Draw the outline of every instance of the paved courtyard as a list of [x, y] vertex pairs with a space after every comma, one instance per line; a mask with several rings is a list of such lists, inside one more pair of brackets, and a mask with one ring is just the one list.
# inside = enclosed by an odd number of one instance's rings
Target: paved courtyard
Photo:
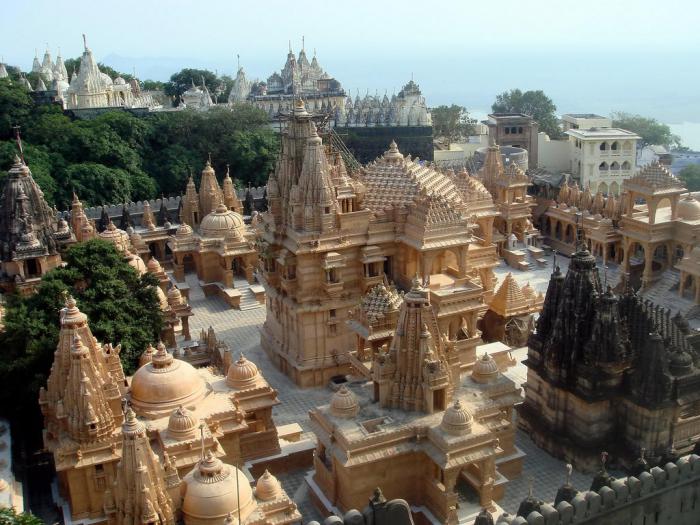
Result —
[[[259, 345], [259, 330], [265, 318], [265, 307], [244, 311], [233, 310], [217, 297], [205, 297], [194, 275], [188, 275], [187, 280], [190, 290], [190, 303], [195, 314], [190, 321], [193, 335], [198, 334], [199, 330], [213, 327], [219, 338], [227, 343], [235, 355], [241, 351], [256, 364], [270, 384], [278, 391], [281, 404], [274, 409], [273, 415], [277, 424], [299, 423], [304, 431], [302, 437], [316, 441], [308, 423], [308, 411], [316, 406], [328, 403], [332, 393], [327, 387], [301, 389], [275, 368]], [[501, 507], [511, 513], [515, 513], [521, 500], [527, 495], [531, 478], [535, 496], [551, 502], [565, 478], [565, 464], [537, 448], [525, 434], [518, 432], [517, 445], [526, 453], [523, 475], [508, 484], [504, 498], [500, 503]], [[299, 507], [305, 522], [322, 519], [309, 500], [307, 487], [303, 480], [306, 471], [298, 470], [279, 475], [280, 482]], [[528, 281], [538, 291], [546, 292], [551, 270], [552, 257], [548, 256], [548, 266], [528, 272], [513, 271], [513, 276], [521, 285]], [[508, 371], [508, 375], [519, 384], [524, 383], [526, 376], [526, 368], [521, 363]], [[590, 486], [591, 476], [575, 472], [571, 479], [577, 488], [585, 490]], [[495, 272], [500, 282], [511, 269], [502, 262]], [[526, 349], [518, 349], [513, 352], [519, 363], [526, 357]], [[564, 273], [568, 266], [568, 258], [558, 256], [557, 261]]]

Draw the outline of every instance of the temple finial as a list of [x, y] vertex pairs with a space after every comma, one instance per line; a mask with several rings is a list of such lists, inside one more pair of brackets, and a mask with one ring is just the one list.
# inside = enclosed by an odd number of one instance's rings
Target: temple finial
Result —
[[566, 484], [569, 485], [570, 483], [573, 470], [573, 468], [571, 464], [566, 464]]
[[84, 48], [86, 52], [88, 49], [87, 43], [86, 40], [86, 35], [83, 33], [82, 35], [84, 44]]

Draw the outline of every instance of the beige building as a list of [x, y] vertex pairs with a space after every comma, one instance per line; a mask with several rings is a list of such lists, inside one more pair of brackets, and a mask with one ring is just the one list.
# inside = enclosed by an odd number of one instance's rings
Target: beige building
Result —
[[492, 198], [482, 184], [466, 172], [442, 172], [403, 156], [393, 142], [383, 156], [356, 172], [349, 174], [340, 154], [325, 147], [303, 102], [299, 101], [282, 137], [282, 150], [277, 169], [268, 182], [269, 210], [260, 221], [260, 278], [267, 292], [267, 315], [260, 342], [275, 364], [301, 386], [321, 385], [349, 370], [350, 352], [356, 348], [355, 336], [347, 326], [348, 312], [356, 307], [369, 288], [391, 280], [399, 289], [409, 289], [416, 274], [430, 286], [434, 303], [447, 309], [438, 314], [449, 337], [454, 340], [463, 328], [464, 340], [479, 340], [476, 319], [470, 319], [468, 296], [475, 295], [482, 306], [489, 297], [494, 285], [493, 268], [497, 263], [492, 234], [495, 211]]
[[[135, 515], [139, 514], [142, 523], [172, 523], [182, 517], [186, 525], [219, 524], [229, 515], [241, 514], [241, 523], [261, 525], [272, 519], [276, 523], [296, 523], [300, 518], [295, 506], [269, 473], [260, 478], [254, 492], [244, 474], [219, 459], [238, 465], [247, 460], [278, 454], [280, 449], [277, 430], [271, 418], [272, 407], [278, 404], [276, 391], [269, 386], [254, 364], [242, 356], [235, 362], [224, 356], [222, 374], [214, 368], [197, 369], [167, 352], [163, 344], [145, 350], [139, 370], [130, 378], [125, 378], [119, 358], [120, 347], [98, 343], [91, 333], [86, 316], [78, 308], [74, 299], [68, 298], [61, 312], [59, 340], [47, 386], [41, 389], [39, 402], [45, 419], [44, 445], [52, 453], [58, 478], [59, 495], [68, 505], [71, 520], [88, 520], [92, 523], [122, 525], [132, 524]], [[238, 480], [236, 491], [232, 491], [231, 479]]]
[[570, 129], [566, 131], [571, 149], [571, 159], [570, 172], [579, 180], [582, 187], [590, 187], [593, 194], [599, 190], [604, 194], [619, 195], [623, 181], [631, 177], [636, 171], [636, 144], [640, 137], [632, 132], [617, 128], [604, 128]]
[[[471, 373], [462, 374], [462, 364], [454, 341], [440, 332], [438, 315], [431, 304], [431, 291], [416, 278], [399, 307], [394, 333], [387, 352], [384, 348], [372, 359], [370, 388], [342, 386], [331, 398], [330, 404], [311, 410], [310, 417], [318, 442], [314, 460], [314, 475], [309, 481], [313, 498], [325, 513], [336, 507], [344, 512], [363, 503], [372, 487], [383, 486], [389, 497], [401, 496], [429, 522], [455, 524], [480, 511], [482, 507], [494, 509], [493, 502], [501, 497], [508, 479], [520, 473], [523, 454], [515, 446], [514, 404], [520, 400], [519, 387], [501, 373], [493, 357], [485, 354], [470, 362]], [[457, 506], [458, 490], [474, 490], [480, 503], [472, 508], [468, 505]], [[466, 483], [469, 489], [458, 488], [461, 483]]]

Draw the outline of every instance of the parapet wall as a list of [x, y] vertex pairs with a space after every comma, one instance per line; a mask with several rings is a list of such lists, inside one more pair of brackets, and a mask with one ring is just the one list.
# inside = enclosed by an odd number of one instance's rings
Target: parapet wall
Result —
[[694, 525], [700, 523], [700, 457], [693, 454], [679, 459], [674, 463], [667, 463], [663, 468], [655, 467], [637, 477], [622, 478], [612, 482], [610, 487], [605, 486], [598, 491], [582, 491], [569, 503], [563, 500], [555, 507], [550, 504], [541, 505], [540, 510], [531, 512], [528, 518], [503, 515], [497, 520], [496, 525], [552, 525], [585, 524], [606, 525], [668, 523], [676, 525]]

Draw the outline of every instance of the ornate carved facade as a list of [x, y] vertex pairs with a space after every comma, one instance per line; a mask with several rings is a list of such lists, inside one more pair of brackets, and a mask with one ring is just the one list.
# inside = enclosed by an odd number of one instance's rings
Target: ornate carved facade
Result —
[[693, 450], [700, 434], [700, 408], [694, 400], [700, 392], [700, 372], [696, 366], [700, 360], [697, 333], [691, 332], [685, 319], [639, 298], [628, 287], [620, 296], [601, 286], [595, 258], [581, 242], [565, 276], [556, 268], [551, 278], [542, 312], [537, 322], [537, 331], [530, 337], [527, 362], [528, 372], [521, 422], [536, 443], [555, 455], [566, 458], [582, 469], [592, 469], [600, 450], [606, 450], [623, 466], [630, 467], [643, 449], [654, 463]]
[[402, 155], [394, 143], [384, 155], [356, 173], [349, 175], [340, 154], [324, 146], [303, 103], [299, 100], [282, 138], [282, 150], [276, 170], [268, 182], [269, 210], [260, 222], [260, 274], [268, 296], [268, 313], [262, 333], [262, 345], [276, 364], [301, 386], [323, 385], [333, 376], [348, 371], [349, 353], [358, 345], [347, 323], [349, 310], [354, 309], [372, 286], [393, 280], [398, 288], [408, 289], [415, 274], [430, 285], [431, 299], [437, 311], [441, 330], [452, 340], [459, 340], [462, 355], [472, 353], [480, 337], [475, 324], [486, 308], [494, 283], [493, 268], [497, 263], [491, 236], [495, 211], [489, 195], [482, 185], [467, 173], [440, 172]]
[[343, 386], [333, 396], [329, 404], [310, 411], [312, 426], [318, 440], [314, 463], [313, 491], [322, 491], [314, 497], [317, 502], [326, 501], [344, 511], [361, 504], [371, 487], [385, 486], [389, 497], [401, 495], [414, 507], [425, 506], [431, 518], [439, 523], [455, 524], [466, 517], [467, 509], [457, 509], [457, 482], [464, 481], [478, 494], [480, 506], [489, 507], [501, 497], [508, 478], [520, 474], [522, 454], [515, 446], [515, 427], [513, 405], [520, 400], [519, 388], [501, 373], [493, 357], [485, 353], [470, 364], [471, 374], [463, 374], [459, 355], [454, 342], [440, 332], [439, 319], [431, 304], [431, 292], [415, 279], [410, 291], [404, 295], [388, 352], [383, 351], [374, 357], [372, 365], [373, 393], [369, 395], [365, 387], [350, 388]]
[[[244, 475], [234, 467], [222, 463], [218, 457], [234, 464], [279, 453], [278, 433], [271, 416], [272, 407], [279, 403], [276, 391], [269, 386], [254, 364], [242, 356], [233, 363], [229, 355], [222, 358], [222, 376], [214, 368], [198, 369], [168, 353], [163, 344], [145, 350], [139, 370], [130, 378], [125, 378], [119, 358], [120, 347], [98, 343], [91, 333], [86, 316], [80, 312], [73, 298], [69, 298], [60, 314], [61, 328], [53, 364], [46, 388], [41, 389], [39, 402], [45, 419], [45, 446], [52, 453], [58, 477], [60, 496], [68, 503], [72, 519], [89, 519], [96, 523], [123, 525], [138, 523], [173, 524], [181, 515], [186, 525], [221, 524], [229, 513], [236, 515], [240, 507], [243, 524], [262, 524], [271, 519], [278, 523], [295, 523], [300, 517], [295, 506], [269, 472], [260, 478], [255, 493]], [[225, 480], [239, 478], [240, 495], [251, 495], [243, 503]], [[196, 482], [209, 474], [221, 485], [199, 487]], [[217, 505], [206, 506], [201, 503], [215, 500]]]

